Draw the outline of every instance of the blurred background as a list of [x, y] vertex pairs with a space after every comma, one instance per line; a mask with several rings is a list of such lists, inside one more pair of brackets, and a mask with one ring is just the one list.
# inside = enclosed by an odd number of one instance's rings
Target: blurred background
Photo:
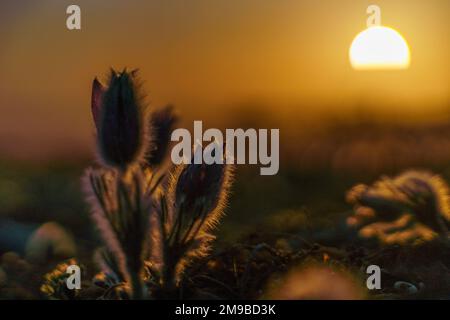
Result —
[[[140, 68], [151, 108], [173, 103], [179, 111], [182, 126], [191, 129], [193, 120], [203, 120], [204, 127], [235, 128], [279, 128], [281, 166], [278, 176], [262, 177], [255, 168], [239, 167], [231, 205], [220, 232], [230, 239], [260, 224], [276, 225], [275, 215], [304, 224], [314, 220], [325, 224], [348, 210], [344, 197], [345, 191], [356, 182], [368, 182], [383, 173], [395, 173], [408, 167], [425, 167], [449, 177], [450, 147], [450, 2], [446, 0], [379, 0], [382, 23], [399, 31], [408, 42], [411, 52], [411, 65], [408, 70], [386, 71], [354, 71], [349, 63], [348, 51], [353, 38], [366, 27], [366, 9], [373, 1], [351, 0], [235, 0], [109, 1], [19, 0], [0, 3], [0, 219], [31, 225], [53, 220], [61, 223], [77, 236], [91, 233], [86, 206], [81, 195], [79, 179], [85, 167], [94, 162], [94, 128], [90, 112], [91, 84], [95, 76], [105, 79], [109, 68]], [[81, 6], [82, 30], [69, 31], [66, 27], [66, 9], [71, 3]], [[0, 228], [0, 239], [7, 244], [13, 233], [7, 228]]]

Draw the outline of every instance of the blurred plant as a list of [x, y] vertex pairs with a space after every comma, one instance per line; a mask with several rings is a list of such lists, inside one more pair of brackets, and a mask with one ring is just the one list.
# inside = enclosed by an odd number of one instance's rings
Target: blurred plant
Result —
[[44, 276], [44, 282], [40, 289], [41, 293], [45, 294], [49, 299], [56, 300], [72, 300], [77, 298], [79, 294], [80, 290], [76, 289], [69, 289], [67, 285], [67, 280], [70, 274], [66, 272], [67, 268], [71, 265], [79, 265], [75, 259], [70, 259], [65, 262], [58, 264], [54, 270]]
[[373, 238], [384, 244], [419, 244], [436, 238], [440, 235], [445, 239], [449, 235], [450, 217], [449, 187], [440, 176], [425, 171], [407, 171], [393, 178], [383, 177], [370, 186], [362, 184], [354, 186], [347, 194], [347, 201], [354, 205], [355, 214], [347, 219], [347, 225], [359, 229], [359, 235], [364, 238]]
[[154, 167], [162, 164], [168, 149], [171, 133], [175, 125], [178, 120], [178, 116], [175, 114], [174, 107], [170, 105], [155, 111], [151, 114], [150, 119], [150, 126], [152, 129], [153, 140], [150, 144], [149, 149], [146, 155], [146, 163], [152, 167]]
[[171, 170], [171, 174], [167, 175], [161, 165], [168, 148], [171, 130], [176, 120], [172, 107], [167, 107], [149, 114], [143, 103], [136, 71], [130, 72], [125, 70], [120, 73], [112, 71], [108, 88], [103, 87], [96, 78], [93, 83], [92, 102], [92, 111], [97, 130], [97, 144], [102, 168], [87, 170], [83, 179], [85, 191], [92, 210], [92, 217], [97, 226], [106, 246], [97, 252], [96, 259], [103, 272], [93, 280], [97, 285], [108, 290], [106, 298], [111, 297], [142, 299], [152, 294], [156, 297], [174, 297], [186, 267], [195, 258], [204, 256], [208, 252], [213, 236], [211, 232], [222, 215], [231, 182], [231, 167], [227, 165], [179, 165]]

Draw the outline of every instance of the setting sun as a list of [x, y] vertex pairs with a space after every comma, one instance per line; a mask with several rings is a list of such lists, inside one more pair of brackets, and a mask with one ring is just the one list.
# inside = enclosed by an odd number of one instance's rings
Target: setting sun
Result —
[[366, 29], [358, 34], [354, 39], [350, 47], [349, 55], [351, 64], [354, 69], [361, 70], [386, 69], [408, 69], [410, 62], [410, 53], [408, 45], [405, 39], [395, 30], [391, 28], [382, 26], [375, 26]]

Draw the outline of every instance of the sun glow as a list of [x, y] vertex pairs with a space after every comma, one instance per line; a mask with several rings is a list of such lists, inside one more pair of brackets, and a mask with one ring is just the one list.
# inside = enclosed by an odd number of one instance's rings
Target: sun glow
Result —
[[361, 70], [386, 69], [407, 69], [410, 64], [410, 53], [408, 45], [405, 39], [395, 30], [391, 28], [383, 26], [373, 26], [359, 33], [354, 39], [350, 47], [349, 54], [351, 64], [354, 69]]

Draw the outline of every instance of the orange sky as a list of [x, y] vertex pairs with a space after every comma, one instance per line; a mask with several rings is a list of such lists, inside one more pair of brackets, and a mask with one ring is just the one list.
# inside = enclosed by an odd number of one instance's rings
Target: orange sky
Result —
[[[16, 3], [0, 4], [0, 111], [0, 151], [5, 154], [16, 151], [18, 144], [25, 156], [34, 148], [40, 153], [58, 153], [62, 145], [73, 145], [81, 148], [93, 138], [89, 106], [91, 81], [95, 75], [104, 75], [110, 66], [121, 68], [125, 66], [140, 68], [152, 104], [157, 106], [168, 103], [174, 103], [188, 119], [205, 119], [226, 114], [231, 107], [250, 102], [262, 103], [278, 115], [326, 113], [361, 105], [377, 110], [394, 108], [404, 113], [425, 112], [438, 108], [450, 107], [450, 2], [446, 0], [398, 0], [394, 1], [318, 0], [197, 0], [120, 1], [77, 1], [23, 0]], [[364, 72], [352, 70], [348, 61], [348, 48], [354, 36], [366, 27], [366, 7], [373, 2], [382, 8], [382, 23], [398, 30], [408, 41], [412, 54], [412, 63], [409, 70]], [[68, 31], [65, 27], [65, 7], [75, 3], [81, 6], [82, 14], [82, 31]]]

